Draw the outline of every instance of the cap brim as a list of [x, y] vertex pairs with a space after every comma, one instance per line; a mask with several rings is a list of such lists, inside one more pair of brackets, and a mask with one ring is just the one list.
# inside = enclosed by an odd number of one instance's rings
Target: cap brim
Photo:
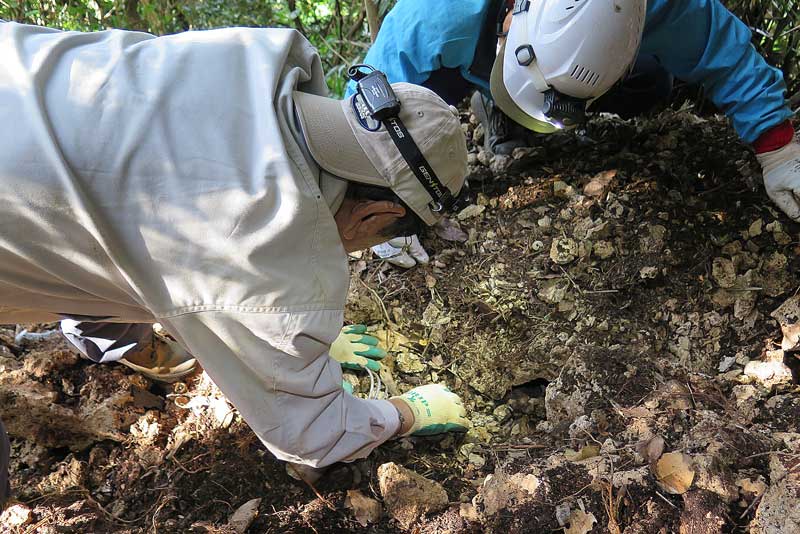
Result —
[[504, 66], [505, 42], [501, 47], [496, 57], [491, 71], [490, 80], [490, 91], [495, 104], [510, 118], [515, 122], [532, 131], [545, 134], [554, 132], [558, 130], [556, 126], [543, 122], [532, 117], [521, 109], [513, 100], [507, 90], [504, 81], [503, 70]]
[[344, 113], [342, 101], [321, 96], [295, 91], [293, 97], [300, 122], [303, 128], [303, 134], [311, 154], [319, 165], [328, 172], [338, 177], [348, 180], [384, 187], [390, 186], [371, 162], [358, 142]]

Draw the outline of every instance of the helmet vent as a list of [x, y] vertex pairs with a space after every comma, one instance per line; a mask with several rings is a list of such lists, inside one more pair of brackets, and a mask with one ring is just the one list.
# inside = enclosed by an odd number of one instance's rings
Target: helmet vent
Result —
[[[573, 5], [572, 5], [565, 7], [565, 10], [570, 10], [575, 8], [577, 6]], [[581, 2], [581, 0], [573, 0], [575, 5]]]
[[590, 69], [578, 64], [577, 63], [574, 67], [570, 77], [580, 82], [591, 86], [595, 86], [599, 80], [599, 75]]

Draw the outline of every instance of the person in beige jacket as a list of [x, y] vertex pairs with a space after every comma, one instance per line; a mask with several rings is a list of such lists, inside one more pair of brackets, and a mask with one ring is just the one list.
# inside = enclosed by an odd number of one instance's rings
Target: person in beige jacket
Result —
[[[271, 452], [280, 459], [318, 467], [363, 457], [392, 436], [465, 430], [469, 424], [459, 398], [442, 386], [427, 385], [390, 400], [363, 400], [343, 391], [341, 367], [328, 353], [341, 328], [349, 278], [346, 252], [366, 248], [400, 233], [413, 234], [418, 221], [433, 225], [441, 216], [441, 205], [400, 151], [396, 135], [365, 111], [361, 95], [340, 101], [328, 98], [319, 55], [303, 36], [294, 30], [236, 28], [156, 37], [144, 33], [114, 30], [92, 33], [66, 32], [9, 22], [0, 24], [0, 289], [0, 323], [62, 320], [121, 325], [157, 323], [200, 363]], [[424, 178], [433, 173], [449, 197], [459, 194], [467, 171], [465, 140], [457, 113], [429, 90], [409, 84], [395, 84], [402, 123], [425, 161]], [[8, 458], [4, 432], [0, 432], [0, 478]], [[14, 419], [6, 417], [12, 436]]]

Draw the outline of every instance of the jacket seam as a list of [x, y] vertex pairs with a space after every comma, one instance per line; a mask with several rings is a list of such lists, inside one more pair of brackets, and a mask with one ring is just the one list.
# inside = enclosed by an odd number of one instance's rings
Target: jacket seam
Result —
[[155, 313], [154, 316], [158, 318], [170, 318], [200, 312], [226, 312], [249, 313], [300, 313], [310, 311], [341, 311], [341, 306], [332, 306], [328, 304], [312, 304], [308, 305], [284, 307], [280, 306], [252, 306], [230, 305], [201, 305], [189, 306], [178, 308], [161, 313]]

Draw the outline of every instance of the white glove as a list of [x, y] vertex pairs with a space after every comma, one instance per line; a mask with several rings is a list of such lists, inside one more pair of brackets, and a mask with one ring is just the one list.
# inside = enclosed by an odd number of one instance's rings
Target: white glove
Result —
[[790, 143], [780, 149], [756, 155], [763, 170], [763, 176], [766, 192], [773, 202], [787, 215], [795, 221], [800, 221], [800, 140], [796, 137]]
[[414, 235], [410, 237], [399, 237], [382, 244], [374, 246], [372, 249], [376, 255], [392, 264], [405, 268], [410, 268], [418, 263], [426, 265], [429, 261], [429, 256], [419, 241], [418, 236]]

